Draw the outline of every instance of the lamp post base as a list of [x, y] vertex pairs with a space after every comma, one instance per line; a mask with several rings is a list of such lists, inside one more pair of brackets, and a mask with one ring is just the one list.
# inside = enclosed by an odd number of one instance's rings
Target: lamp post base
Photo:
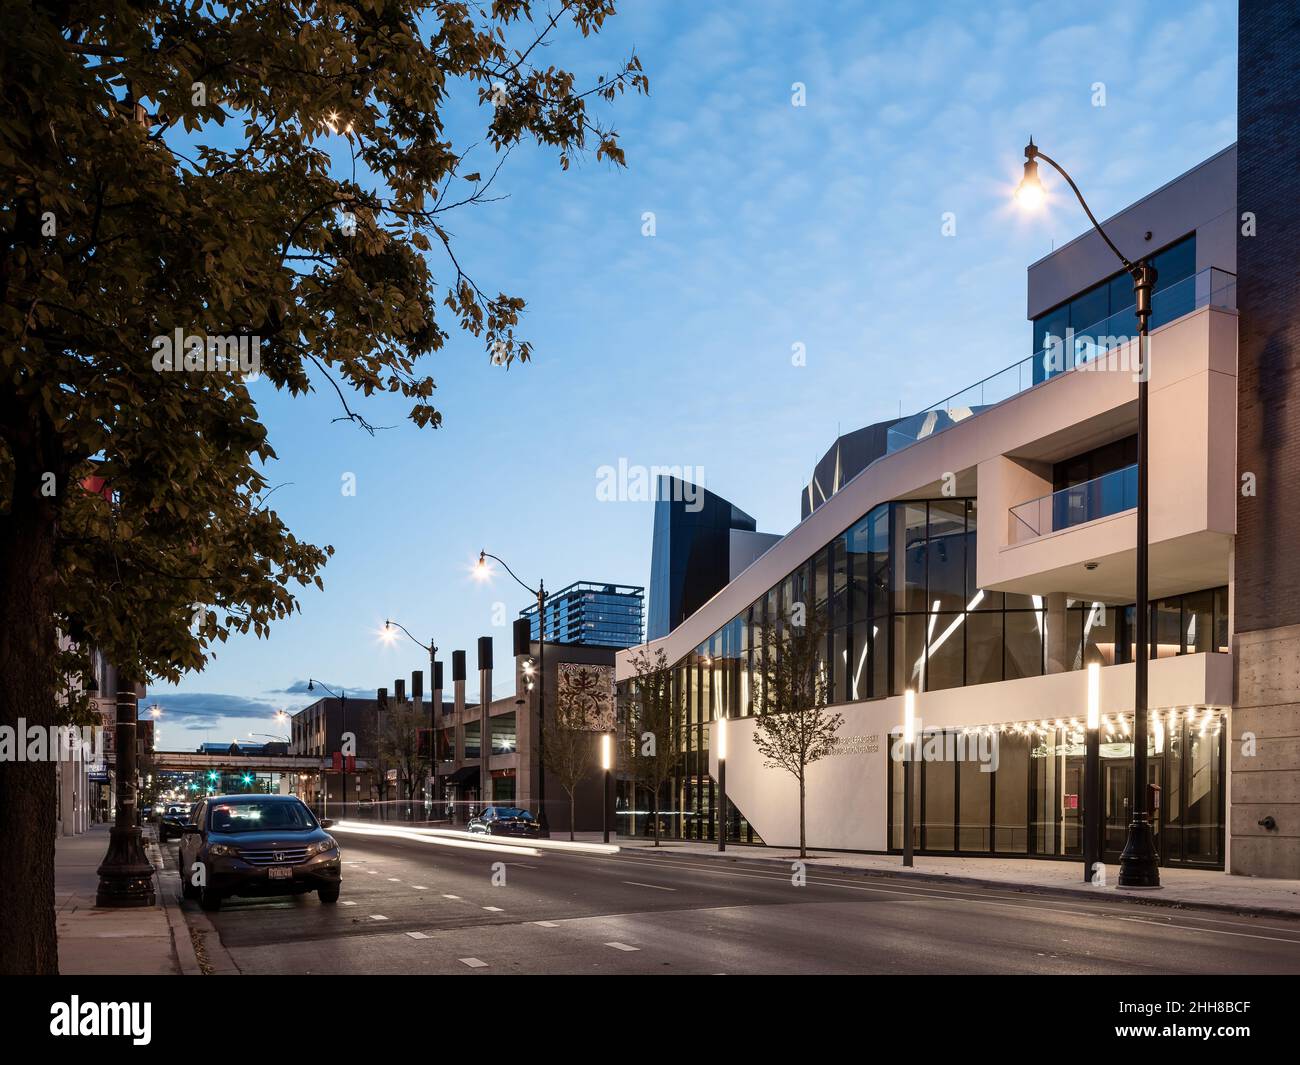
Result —
[[131, 907], [153, 907], [156, 901], [153, 885], [154, 868], [144, 851], [141, 842], [141, 831], [137, 828], [116, 826], [111, 829], [108, 851], [97, 871], [100, 878], [96, 896], [96, 906], [120, 908]]
[[1154, 837], [1149, 815], [1144, 812], [1134, 812], [1125, 847], [1120, 858], [1118, 881], [1119, 887], [1140, 888], [1157, 888], [1161, 886], [1159, 876], [1159, 857], [1154, 844]]

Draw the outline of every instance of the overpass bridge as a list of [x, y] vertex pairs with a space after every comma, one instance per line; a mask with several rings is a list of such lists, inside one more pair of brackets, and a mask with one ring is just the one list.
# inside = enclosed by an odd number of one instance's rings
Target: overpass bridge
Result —
[[[154, 751], [152, 755], [154, 770], [187, 771], [213, 770], [277, 772], [333, 772], [332, 758], [300, 755], [279, 755], [217, 754], [198, 752]], [[356, 773], [369, 770], [368, 760], [358, 757], [356, 761]]]

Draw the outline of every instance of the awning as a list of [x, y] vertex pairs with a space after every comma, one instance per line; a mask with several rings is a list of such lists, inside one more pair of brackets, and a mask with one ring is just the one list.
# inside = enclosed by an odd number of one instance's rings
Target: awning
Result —
[[455, 785], [476, 784], [480, 782], [480, 766], [465, 766], [441, 778]]

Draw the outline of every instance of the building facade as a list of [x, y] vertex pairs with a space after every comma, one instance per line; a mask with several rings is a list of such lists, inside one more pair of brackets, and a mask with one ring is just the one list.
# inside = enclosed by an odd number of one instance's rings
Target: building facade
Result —
[[665, 637], [780, 538], [774, 535], [756, 532], [756, 520], [725, 499], [702, 487], [675, 476], [662, 475], [657, 482], [654, 510], [649, 612], [646, 636], [653, 640]]
[[[1103, 859], [1115, 863], [1127, 835], [1134, 793], [1132, 736], [1136, 655], [1149, 655], [1148, 782], [1160, 790], [1155, 829], [1162, 864], [1283, 874], [1285, 865], [1239, 861], [1226, 827], [1233, 802], [1234, 615], [1237, 515], [1237, 151], [1234, 145], [1103, 223], [1131, 260], [1150, 256], [1159, 270], [1150, 347], [1150, 647], [1135, 647], [1136, 349], [1132, 283], [1093, 231], [1029, 267], [1030, 355], [912, 416], [885, 425], [884, 452], [807, 509], [800, 524], [649, 650], [662, 650], [673, 672], [680, 760], [676, 777], [659, 800], [661, 830], [681, 837], [790, 845], [799, 841], [798, 794], [794, 777], [765, 766], [752, 739], [764, 707], [760, 680], [773, 629], [797, 610], [812, 614], [826, 633], [822, 663], [833, 711], [843, 716], [834, 753], [809, 767], [807, 833], [810, 846], [880, 852], [902, 850], [903, 763], [896, 748], [906, 691], [916, 692], [918, 733], [913, 845], [922, 853], [1081, 859], [1087, 665], [1100, 665]], [[728, 718], [728, 819], [720, 824], [717, 788], [717, 728]], [[647, 797], [625, 788], [620, 832], [650, 832]], [[625, 695], [632, 696], [633, 655], [621, 653], [618, 674]]]
[[[642, 642], [644, 623], [644, 587], [609, 583], [576, 582], [547, 597], [544, 639], [549, 643], [572, 644], [616, 648], [625, 648]], [[532, 640], [539, 639], [538, 607], [534, 605], [521, 611], [520, 616], [528, 620]]]

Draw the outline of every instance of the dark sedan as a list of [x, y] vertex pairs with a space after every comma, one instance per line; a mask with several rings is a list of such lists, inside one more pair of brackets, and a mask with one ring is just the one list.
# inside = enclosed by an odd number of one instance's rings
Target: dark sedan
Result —
[[194, 804], [169, 804], [162, 809], [158, 816], [158, 832], [160, 841], [164, 842], [174, 837], [179, 838], [183, 833], [184, 826], [190, 822], [190, 814], [194, 808]]
[[531, 812], [520, 808], [497, 806], [491, 806], [486, 808], [482, 814], [469, 820], [467, 828], [471, 833], [480, 834], [537, 838], [541, 836], [541, 829], [537, 820]]
[[325, 831], [333, 822], [317, 820], [304, 803], [295, 796], [239, 795], [207, 798], [200, 803], [192, 822], [184, 826], [179, 850], [183, 894], [188, 898], [198, 898], [204, 910], [216, 910], [228, 896], [268, 896], [317, 892], [322, 903], [337, 903], [341, 885], [341, 863], [338, 842]]

